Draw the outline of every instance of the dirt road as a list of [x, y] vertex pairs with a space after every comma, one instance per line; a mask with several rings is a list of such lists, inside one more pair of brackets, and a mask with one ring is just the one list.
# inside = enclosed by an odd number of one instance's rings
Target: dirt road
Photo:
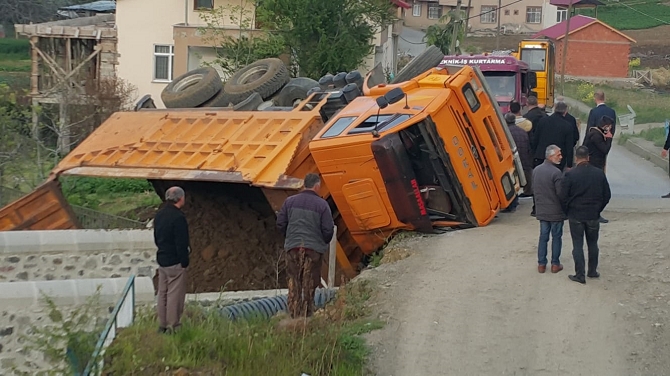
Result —
[[[411, 258], [366, 272], [366, 277], [376, 280], [380, 287], [379, 295], [375, 300], [380, 317], [389, 322], [385, 329], [370, 334], [369, 339], [375, 354], [371, 367], [380, 376], [397, 375], [667, 375], [670, 371], [670, 332], [667, 327], [670, 323], [670, 235], [667, 230], [670, 210], [670, 202], [662, 202], [655, 191], [670, 186], [665, 175], [649, 166], [648, 162], [628, 154], [617, 147], [618, 157], [631, 161], [652, 186], [664, 185], [652, 192], [640, 192], [632, 198], [628, 191], [631, 185], [645, 186], [610, 167], [615, 198], [609, 211], [604, 214], [611, 222], [601, 227], [600, 280], [589, 279], [585, 286], [568, 280], [567, 275], [575, 270], [571, 255], [572, 246], [567, 225], [564, 232], [562, 262], [566, 269], [558, 274], [538, 274], [536, 270], [537, 221], [529, 216], [531, 201], [523, 201], [515, 214], [501, 214], [491, 226], [410, 240], [406, 246], [415, 250]], [[634, 210], [630, 200], [644, 200], [645, 207]]]

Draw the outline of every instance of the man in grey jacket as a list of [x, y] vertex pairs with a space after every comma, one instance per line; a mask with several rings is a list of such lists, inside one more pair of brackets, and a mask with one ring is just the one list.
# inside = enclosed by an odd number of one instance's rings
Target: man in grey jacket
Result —
[[321, 186], [319, 175], [310, 173], [304, 179], [304, 190], [297, 194], [286, 199], [277, 216], [277, 227], [285, 237], [284, 249], [287, 251], [288, 309], [292, 318], [307, 317], [314, 313], [314, 300], [315, 290], [320, 283], [321, 273], [322, 255], [329, 249], [329, 245], [334, 233], [334, 224], [331, 211], [327, 202], [317, 194]]
[[538, 246], [538, 272], [543, 274], [546, 270], [549, 237], [551, 233], [552, 241], [551, 272], [556, 273], [564, 269], [560, 262], [562, 243], [563, 226], [566, 219], [559, 196], [563, 174], [558, 166], [562, 159], [561, 149], [555, 145], [550, 145], [545, 149], [545, 161], [533, 170], [533, 182], [536, 211], [536, 217], [540, 222], [540, 234]]

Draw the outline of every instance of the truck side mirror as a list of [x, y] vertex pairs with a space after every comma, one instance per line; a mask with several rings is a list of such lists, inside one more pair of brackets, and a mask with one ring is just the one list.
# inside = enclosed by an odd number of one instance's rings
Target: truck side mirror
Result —
[[530, 89], [535, 89], [537, 86], [537, 79], [536, 72], [528, 72], [528, 81]]

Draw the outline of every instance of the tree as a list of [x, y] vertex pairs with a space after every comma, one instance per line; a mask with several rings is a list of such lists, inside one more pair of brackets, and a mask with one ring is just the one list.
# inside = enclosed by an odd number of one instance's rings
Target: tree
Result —
[[58, 8], [65, 6], [79, 4], [88, 2], [91, 0], [0, 0], [0, 24], [12, 25], [17, 24], [37, 23], [49, 21], [56, 19]]
[[[275, 33], [265, 33], [261, 35], [253, 30], [254, 13], [255, 5], [251, 2], [243, 2], [239, 5], [231, 6], [221, 6], [209, 12], [200, 12], [200, 18], [207, 24], [198, 31], [204, 34], [203, 40], [214, 47], [217, 55], [216, 59], [208, 65], [220, 67], [225, 76], [230, 76], [244, 66], [261, 59], [278, 56], [286, 52], [286, 49], [283, 38]], [[229, 24], [239, 25], [239, 31], [233, 34], [230, 29]]]
[[325, 74], [357, 69], [374, 50], [373, 39], [377, 32], [394, 22], [394, 7], [389, 0], [259, 0], [256, 13], [259, 22], [264, 29], [278, 32], [300, 70], [301, 75], [317, 79]]
[[[451, 46], [455, 26], [459, 28], [457, 35], [457, 41], [462, 41], [465, 33], [461, 22], [456, 21], [456, 15], [455, 11], [451, 11], [441, 17], [440, 18], [438, 23], [431, 25], [426, 29], [424, 40], [428, 46], [433, 45], [439, 48], [446, 55], [456, 53], [458, 44], [457, 46]], [[465, 18], [464, 12], [460, 17], [461, 20]]]

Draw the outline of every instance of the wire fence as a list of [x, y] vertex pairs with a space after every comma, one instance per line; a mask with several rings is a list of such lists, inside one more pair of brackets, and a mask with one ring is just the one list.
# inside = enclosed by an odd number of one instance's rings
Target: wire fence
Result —
[[[146, 223], [106, 213], [75, 205], [70, 205], [74, 212], [80, 225], [85, 229], [141, 229], [146, 228]], [[16, 189], [0, 186], [0, 207], [3, 207], [17, 200], [27, 194]]]

